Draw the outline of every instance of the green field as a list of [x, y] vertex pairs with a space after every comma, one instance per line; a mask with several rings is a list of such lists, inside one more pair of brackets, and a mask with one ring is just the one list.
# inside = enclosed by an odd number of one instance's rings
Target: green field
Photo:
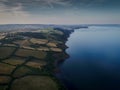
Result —
[[23, 66], [19, 68], [13, 73], [13, 77], [20, 77], [27, 74], [28, 73], [30, 73], [32, 71], [28, 68]]
[[57, 84], [49, 77], [45, 76], [28, 76], [24, 77], [20, 79], [15, 80], [12, 85], [11, 90], [58, 90]]
[[17, 56], [26, 57], [32, 56], [33, 57], [40, 59], [44, 59], [46, 56], [46, 52], [34, 50], [23, 49], [19, 49], [16, 53]]
[[15, 66], [7, 65], [9, 64], [0, 63], [0, 74], [12, 74], [10, 73], [14, 70]]
[[[7, 76], [0, 76], [0, 84], [5, 84], [10, 82], [11, 78]], [[1, 90], [1, 89], [0, 88], [0, 90]]]
[[8, 57], [12, 55], [15, 49], [15, 47], [0, 47], [0, 59], [3, 59]]
[[6, 90], [7, 86], [2, 86], [1, 84], [0, 89], [1, 90]]

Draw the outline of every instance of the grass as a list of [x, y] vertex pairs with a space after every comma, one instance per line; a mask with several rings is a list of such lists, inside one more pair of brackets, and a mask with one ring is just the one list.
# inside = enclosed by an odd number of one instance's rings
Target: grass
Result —
[[12, 44], [4, 44], [4, 46], [13, 47], [17, 46], [16, 45]]
[[51, 33], [52, 34], [63, 35], [63, 32], [62, 32], [58, 30], [51, 30], [50, 34]]
[[9, 64], [0, 63], [0, 74], [12, 74], [10, 73], [14, 70], [15, 66], [7, 65]]
[[56, 82], [53, 81], [50, 77], [46, 76], [28, 76], [24, 77], [20, 79], [15, 80], [12, 85], [11, 90], [58, 90], [58, 88]]
[[[5, 84], [10, 82], [11, 78], [7, 76], [0, 76], [0, 84]], [[1, 89], [0, 88], [0, 90], [1, 90]]]
[[46, 56], [46, 52], [35, 50], [23, 49], [19, 49], [16, 53], [17, 56], [26, 57], [32, 56], [33, 57], [40, 59], [44, 59]]
[[23, 59], [15, 57], [11, 57], [11, 58], [4, 60], [3, 62], [13, 65], [17, 65], [16, 66], [21, 64], [25, 62]]
[[0, 86], [0, 90], [6, 90], [7, 86]]
[[30, 72], [31, 72], [31, 70], [24, 66], [23, 66], [19, 68], [14, 72], [13, 76], [16, 77], [20, 77]]
[[53, 28], [50, 28], [46, 29], [40, 30], [40, 32], [45, 34], [48, 33], [46, 34], [50, 33], [51, 34], [52, 33], [60, 35], [63, 35], [64, 33], [58, 30], [54, 30]]
[[3, 59], [8, 57], [13, 54], [13, 53], [15, 49], [14, 47], [0, 47], [0, 59]]

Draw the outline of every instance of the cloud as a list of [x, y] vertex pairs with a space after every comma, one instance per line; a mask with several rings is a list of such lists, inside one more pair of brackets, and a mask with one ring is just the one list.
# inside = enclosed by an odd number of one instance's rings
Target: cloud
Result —
[[76, 4], [78, 8], [79, 7], [88, 7], [97, 5], [101, 5], [105, 3], [107, 0], [72, 0], [73, 5]]
[[49, 10], [49, 9], [53, 10], [51, 9], [57, 9], [55, 10], [60, 9], [64, 9], [68, 8], [70, 9], [76, 7], [76, 8], [87, 7], [98, 5], [100, 5], [107, 1], [108, 0], [0, 0], [0, 4], [4, 5], [10, 8], [14, 8], [20, 6], [20, 5], [22, 6], [22, 10], [27, 11], [31, 11], [29, 12], [34, 11], [39, 11], [44, 9]]
[[0, 0], [0, 2], [8, 2], [8, 0]]
[[57, 6], [61, 7], [65, 7], [69, 5], [69, 3], [70, 5], [69, 0], [0, 0], [0, 3], [2, 3], [8, 6], [12, 7], [16, 5], [17, 3], [21, 3], [24, 7], [32, 7], [43, 8], [41, 7], [53, 8]]
[[[104, 21], [108, 16], [112, 15], [112, 18], [114, 19], [109, 18], [107, 19], [113, 20], [115, 23], [118, 19], [120, 14], [119, 11], [114, 13], [110, 10], [111, 13], [109, 14], [107, 13], [105, 18], [105, 12], [107, 11], [101, 10], [103, 12], [99, 13], [100, 12], [94, 12], [98, 10], [97, 9], [98, 5], [102, 6], [103, 4], [104, 6], [107, 1], [107, 3], [110, 5], [106, 5], [107, 6], [112, 5], [110, 4], [108, 3], [111, 3], [110, 1], [114, 1], [112, 0], [76, 0], [0, 0], [0, 23], [24, 23], [22, 24], [27, 23], [65, 23], [66, 21], [66, 25], [68, 23], [83, 23], [94, 22], [92, 23], [99, 21], [99, 20], [104, 22]], [[93, 12], [92, 11], [91, 7], [93, 8], [93, 7], [97, 10], [93, 10]], [[91, 11], [93, 14], [91, 16], [90, 15]], [[95, 15], [94, 13], [96, 13], [99, 15]], [[97, 17], [99, 18], [95, 18], [95, 16]], [[103, 15], [100, 14], [103, 13]], [[112, 20], [111, 23], [113, 23]], [[104, 8], [106, 7], [102, 7]], [[76, 8], [78, 9], [75, 9]], [[116, 15], [113, 15], [114, 14]]]
[[17, 3], [16, 6], [12, 6], [12, 7], [6, 5], [2, 3], [0, 3], [0, 14], [3, 13], [4, 14], [5, 13], [9, 15], [10, 15], [10, 14], [14, 16], [19, 16], [21, 15], [26, 16], [30, 14], [26, 11], [25, 12], [21, 3]]
[[[1, 2], [0, 5], [0, 20], [1, 22], [0, 23], [10, 23], [14, 22], [14, 23], [16, 22], [20, 22], [29, 21], [29, 20], [31, 16], [31, 14], [28, 14], [30, 13], [26, 11], [22, 8], [24, 8], [21, 3], [16, 3], [16, 5], [11, 7], [12, 6], [5, 5], [5, 4]], [[3, 1], [5, 0], [1, 0]]]
[[39, 4], [50, 7], [54, 7], [54, 5], [66, 6], [70, 3], [68, 1], [58, 0], [36, 0]]

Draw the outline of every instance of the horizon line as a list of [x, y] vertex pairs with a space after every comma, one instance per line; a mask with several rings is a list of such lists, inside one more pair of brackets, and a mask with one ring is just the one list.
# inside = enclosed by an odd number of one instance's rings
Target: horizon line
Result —
[[23, 22], [23, 24], [19, 23], [15, 24], [13, 23], [11, 24], [0, 24], [1, 25], [120, 25], [119, 23], [114, 24], [113, 22], [113, 24], [111, 23], [99, 24], [93, 24], [95, 23], [91, 24], [51, 24], [53, 23], [49, 24], [46, 24], [42, 23], [44, 24], [39, 23], [35, 23], [31, 24], [33, 23], [28, 23], [24, 24]]

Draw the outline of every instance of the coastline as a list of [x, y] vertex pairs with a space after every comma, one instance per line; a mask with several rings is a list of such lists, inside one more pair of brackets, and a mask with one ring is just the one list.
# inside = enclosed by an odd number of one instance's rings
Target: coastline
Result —
[[[66, 59], [70, 57], [67, 53], [66, 50], [66, 49], [70, 48], [66, 45], [66, 43], [68, 40], [68, 39], [70, 36], [74, 31], [75, 30], [70, 31], [68, 36], [67, 36], [66, 40], [62, 41], [65, 42], [61, 45], [59, 46], [61, 47], [63, 51], [59, 53], [53, 55], [55, 56], [52, 56], [56, 58], [53, 65], [54, 65], [54, 71], [53, 69], [54, 79], [55, 77], [58, 85], [59, 87], [60, 85], [60, 90], [67, 90], [67, 88], [63, 82], [61, 82], [61, 80], [55, 75], [58, 73], [60, 73], [59, 64], [63, 63]], [[66, 31], [67, 31], [67, 30], [66, 29]]]
[[64, 43], [58, 46], [63, 50], [63, 51], [59, 53], [55, 54], [54, 55], [53, 57], [57, 58], [54, 63], [54, 65], [57, 69], [59, 63], [63, 62], [64, 61], [68, 58], [70, 57], [68, 53], [67, 55], [66, 49], [70, 48], [66, 45], [66, 43], [68, 40], [68, 39], [70, 36], [74, 31], [73, 29], [72, 31], [70, 31], [68, 36], [67, 37], [65, 41], [63, 41]]
[[[54, 63], [55, 69], [54, 68], [54, 73], [56, 78], [60, 83], [58, 84], [62, 85], [61, 89], [62, 87], [66, 90], [77, 90], [77, 88], [74, 88], [76, 87], [67, 81], [63, 81], [61, 77], [60, 75], [59, 77], [59, 73], [61, 73], [61, 71], [59, 67], [59, 65], [61, 65], [64, 61], [70, 57], [68, 53], [67, 54], [66, 49], [70, 48], [66, 45], [66, 43], [68, 40], [68, 39], [73, 32], [74, 34], [75, 29], [85, 28], [89, 28], [87, 27], [78, 27], [76, 28], [75, 28], [72, 30], [71, 31], [62, 45], [62, 47], [60, 48], [64, 49], [63, 52], [60, 53], [56, 55], [57, 57]], [[67, 29], [66, 31], [68, 31]], [[62, 88], [62, 90], [63, 90], [63, 89]]]

